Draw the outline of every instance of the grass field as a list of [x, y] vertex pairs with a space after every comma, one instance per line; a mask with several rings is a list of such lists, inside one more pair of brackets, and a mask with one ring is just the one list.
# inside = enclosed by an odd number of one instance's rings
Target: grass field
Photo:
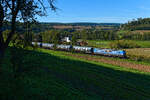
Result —
[[[88, 40], [88, 46], [90, 46], [100, 48], [110, 48], [109, 44], [114, 41], [109, 41], [95, 40]], [[132, 41], [135, 42], [137, 44], [142, 48], [150, 48], [150, 41]]]
[[88, 46], [90, 46], [100, 48], [110, 48], [109, 43], [113, 42], [112, 41], [108, 41], [94, 40], [88, 40], [87, 43], [88, 41]]
[[0, 87], [0, 99], [3, 100], [149, 100], [150, 96], [150, 90], [149, 86], [150, 82], [150, 73], [144, 72], [139, 71], [112, 65], [108, 64], [104, 64], [99, 62], [90, 61], [82, 59], [79, 59], [72, 57], [64, 55], [69, 53], [40, 49], [36, 51], [17, 49], [14, 50], [20, 55], [16, 59], [21, 66], [19, 66], [21, 70], [16, 79], [12, 77], [13, 72], [11, 66], [10, 60], [11, 56], [10, 55], [10, 51], [8, 51], [6, 56], [5, 61], [2, 67], [2, 72], [0, 78], [1, 78]]

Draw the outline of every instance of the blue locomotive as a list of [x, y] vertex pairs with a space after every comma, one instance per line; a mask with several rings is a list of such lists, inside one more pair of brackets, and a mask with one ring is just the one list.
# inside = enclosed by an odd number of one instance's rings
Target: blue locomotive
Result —
[[[105, 56], [120, 57], [126, 57], [126, 52], [123, 50], [118, 50], [108, 49], [104, 49], [89, 47], [78, 46], [66, 45], [56, 45], [56, 49], [59, 50], [71, 51], [72, 49], [77, 52], [80, 52], [90, 54], [101, 55]], [[54, 49], [54, 44], [44, 43], [36, 42], [38, 43], [32, 42], [32, 45], [37, 45], [41, 47], [50, 49]]]

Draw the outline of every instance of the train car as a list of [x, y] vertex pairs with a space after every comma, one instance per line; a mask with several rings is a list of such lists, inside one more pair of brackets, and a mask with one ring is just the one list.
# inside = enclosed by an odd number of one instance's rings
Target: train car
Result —
[[118, 57], [124, 57], [125, 59], [126, 55], [126, 52], [123, 50], [116, 50], [118, 51], [113, 51], [113, 55], [114, 55]]
[[109, 56], [110, 55], [117, 57], [126, 57], [126, 52], [123, 50], [111, 50], [113, 51], [109, 52]]
[[89, 53], [93, 53], [93, 48], [91, 47], [85, 47], [77, 46], [73, 46], [73, 49], [78, 52]]
[[93, 50], [93, 54], [103, 55], [107, 55], [108, 53], [107, 52], [111, 50], [107, 49], [104, 49], [94, 48]]
[[[119, 57], [124, 57], [125, 59], [126, 55], [126, 52], [123, 50], [119, 50], [107, 49], [103, 49], [88, 47], [77, 46], [67, 45], [56, 45], [56, 49], [59, 50], [71, 51], [72, 49], [77, 52], [80, 52], [90, 54], [102, 55], [106, 56]], [[36, 45], [40, 47], [51, 49], [54, 49], [54, 44], [45, 43], [37, 42], [32, 42], [32, 45]]]
[[40, 47], [42, 47], [42, 43], [40, 42], [32, 42], [32, 45], [36, 46], [34, 45], [36, 45]]
[[94, 48], [93, 50], [93, 54], [102, 55], [108, 56], [119, 57], [126, 57], [126, 52], [122, 50], [116, 50], [108, 49], [104, 49]]
[[44, 43], [42, 43], [42, 47], [49, 49], [53, 49], [54, 48], [54, 44]]
[[56, 45], [56, 48], [62, 50], [70, 51], [72, 48], [72, 46], [70, 45]]

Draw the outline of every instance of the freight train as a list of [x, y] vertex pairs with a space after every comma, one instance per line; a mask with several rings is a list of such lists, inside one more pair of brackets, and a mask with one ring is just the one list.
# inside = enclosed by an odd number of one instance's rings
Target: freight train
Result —
[[64, 45], [60, 44], [62, 45], [56, 45], [56, 46], [53, 44], [46, 43], [36, 42], [32, 42], [32, 45], [35, 46], [35, 45], [45, 48], [50, 49], [54, 49], [54, 45], [55, 46], [57, 50], [61, 50], [70, 51], [74, 50], [76, 52], [80, 52], [88, 54], [101, 55], [106, 56], [117, 57], [121, 57], [126, 58], [126, 51], [122, 50], [118, 50], [108, 49], [103, 49], [90, 47], [83, 46], [85, 47], [81, 46]]

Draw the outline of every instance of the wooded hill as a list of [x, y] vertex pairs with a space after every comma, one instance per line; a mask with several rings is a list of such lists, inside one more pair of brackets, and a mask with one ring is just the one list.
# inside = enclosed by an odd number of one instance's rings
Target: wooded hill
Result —
[[134, 20], [122, 25], [122, 29], [125, 30], [150, 30], [150, 18], [139, 18], [135, 20], [134, 18]]
[[[41, 22], [36, 23], [38, 22], [30, 23], [25, 23], [17, 22], [16, 26], [17, 28], [17, 32], [22, 33], [27, 31], [27, 30], [37, 34], [38, 33], [43, 32], [47, 30], [54, 29], [66, 30], [73, 31], [77, 30], [90, 29], [94, 29], [109, 30], [114, 30], [119, 29], [119, 28], [121, 24], [117, 23], [47, 23], [43, 22], [39, 23]], [[9, 30], [11, 29], [10, 24], [9, 22], [5, 21], [4, 26], [2, 30], [5, 31], [5, 30]]]

